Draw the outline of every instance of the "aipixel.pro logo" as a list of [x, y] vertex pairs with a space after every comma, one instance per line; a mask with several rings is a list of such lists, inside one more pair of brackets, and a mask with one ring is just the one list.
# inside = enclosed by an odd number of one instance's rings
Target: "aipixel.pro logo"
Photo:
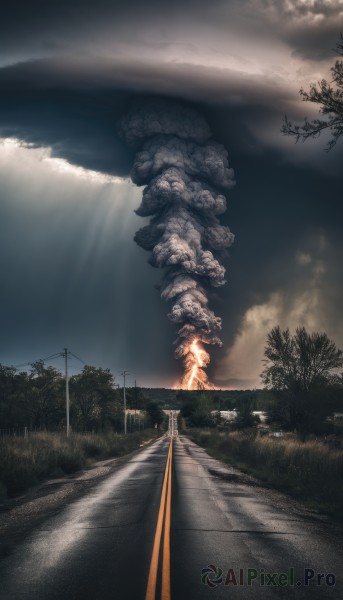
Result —
[[217, 587], [218, 585], [222, 584], [223, 580], [223, 571], [221, 568], [211, 564], [206, 567], [202, 569], [201, 576], [201, 580], [202, 584], [206, 585], [211, 588]]

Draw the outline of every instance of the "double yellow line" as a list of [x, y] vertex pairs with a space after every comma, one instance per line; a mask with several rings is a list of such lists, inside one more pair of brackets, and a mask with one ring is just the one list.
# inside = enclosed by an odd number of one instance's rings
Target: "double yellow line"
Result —
[[152, 554], [145, 600], [155, 600], [156, 596], [156, 591], [159, 556], [163, 525], [164, 520], [163, 550], [162, 561], [162, 575], [161, 600], [171, 600], [170, 573], [170, 533], [171, 511], [171, 488], [172, 466], [172, 443], [173, 439], [171, 436], [167, 459], [163, 483], [159, 510], [155, 535]]

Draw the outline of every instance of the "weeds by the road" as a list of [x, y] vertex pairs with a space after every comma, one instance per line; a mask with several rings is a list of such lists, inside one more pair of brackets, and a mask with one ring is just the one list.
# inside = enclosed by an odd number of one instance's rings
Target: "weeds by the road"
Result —
[[125, 436], [113, 433], [101, 434], [84, 434], [72, 433], [69, 438], [65, 434], [44, 432], [31, 434], [28, 439], [16, 437], [0, 439], [0, 501], [5, 499], [6, 495], [12, 495], [23, 490], [55, 472], [72, 473], [88, 465], [92, 459], [101, 459], [124, 455], [134, 450], [149, 439], [157, 437], [158, 433], [154, 430], [146, 430], [142, 432], [131, 433]]
[[304, 501], [312, 507], [342, 518], [343, 494], [343, 451], [330, 449], [319, 441], [302, 442], [294, 439], [279, 439], [256, 436], [255, 433], [242, 432], [220, 433], [215, 431], [187, 430], [186, 435], [203, 447], [212, 455], [246, 472], [254, 475], [271, 486], [287, 492]]

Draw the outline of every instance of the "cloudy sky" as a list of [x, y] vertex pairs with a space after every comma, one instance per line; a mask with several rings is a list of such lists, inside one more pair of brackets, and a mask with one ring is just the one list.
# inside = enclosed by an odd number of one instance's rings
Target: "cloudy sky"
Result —
[[[329, 75], [339, 35], [343, 28], [343, 0], [206, 0], [142, 1], [85, 0], [50, 2], [34, 0], [22, 4], [12, 3], [3, 8], [0, 24], [0, 190], [1, 332], [0, 363], [19, 364], [52, 354], [66, 346], [88, 363], [111, 368], [115, 374], [125, 367], [141, 385], [173, 385], [182, 367], [173, 358], [174, 329], [167, 317], [168, 310], [156, 289], [162, 274], [147, 263], [147, 254], [133, 242], [133, 235], [145, 222], [133, 212], [140, 202], [141, 191], [129, 179], [132, 156], [117, 134], [117, 122], [137, 96], [158, 95], [188, 101], [207, 118], [215, 139], [225, 145], [238, 183], [228, 196], [228, 210], [221, 219], [237, 236], [226, 263], [228, 284], [211, 295], [211, 307], [223, 318], [223, 349], [213, 349], [210, 377], [219, 387], [259, 387], [264, 343], [267, 332], [277, 323], [292, 329], [301, 324], [312, 330], [324, 330], [343, 348], [341, 263], [343, 252], [342, 228], [343, 140], [328, 154], [324, 149], [328, 137], [297, 144], [279, 133], [284, 114], [295, 120], [315, 116], [317, 111], [300, 100], [298, 89]], [[81, 368], [75, 360], [72, 370]]]

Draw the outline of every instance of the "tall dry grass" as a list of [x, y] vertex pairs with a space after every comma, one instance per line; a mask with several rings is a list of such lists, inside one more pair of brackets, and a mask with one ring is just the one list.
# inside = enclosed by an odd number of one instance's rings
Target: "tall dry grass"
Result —
[[260, 437], [253, 433], [237, 432], [226, 433], [193, 431], [189, 430], [189, 437], [206, 448], [209, 452], [231, 464], [257, 476], [264, 481], [282, 490], [289, 492], [313, 505], [343, 517], [342, 509], [343, 505], [343, 451], [332, 449], [317, 440], [302, 442], [295, 439]]
[[146, 431], [131, 433], [126, 436], [113, 433], [103, 434], [83, 434], [73, 433], [69, 438], [65, 434], [44, 432], [31, 434], [28, 439], [16, 437], [12, 438], [4, 438], [0, 440], [0, 502], [8, 495], [13, 495], [23, 490], [55, 472], [72, 473], [86, 466], [92, 460], [124, 455], [139, 447], [143, 442], [157, 436], [156, 430], [144, 430]]

